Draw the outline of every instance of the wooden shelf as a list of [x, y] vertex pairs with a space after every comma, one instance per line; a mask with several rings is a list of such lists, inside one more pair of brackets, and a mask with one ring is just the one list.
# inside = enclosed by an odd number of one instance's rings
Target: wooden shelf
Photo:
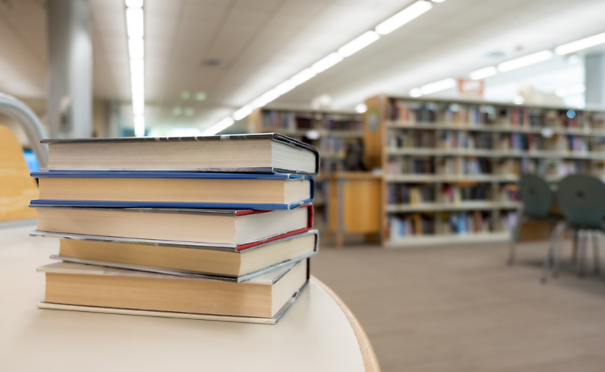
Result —
[[399, 239], [389, 240], [384, 243], [384, 246], [388, 248], [406, 248], [426, 246], [478, 243], [503, 243], [510, 240], [510, 233], [506, 232], [493, 232], [491, 233], [474, 233], [454, 235], [438, 235], [412, 236]]
[[453, 203], [430, 203], [414, 204], [410, 205], [408, 204], [386, 205], [386, 211], [391, 213], [404, 212], [427, 212], [450, 211], [482, 210], [517, 209], [521, 204], [517, 202], [506, 202], [484, 201], [467, 201], [469, 202]]
[[518, 182], [518, 175], [490, 175], [492, 174], [484, 175], [445, 175], [423, 174], [402, 174], [400, 175], [389, 175], [385, 176], [385, 182], [444, 182], [448, 183], [465, 182]]
[[474, 131], [494, 132], [503, 133], [541, 133], [543, 129], [551, 129], [554, 134], [573, 135], [605, 137], [605, 129], [575, 128], [559, 128], [543, 127], [539, 128], [533, 127], [516, 127], [507, 125], [489, 124], [456, 123], [438, 122], [432, 122], [428, 123], [424, 122], [409, 123], [405, 122], [388, 121], [386, 125], [390, 128], [428, 130]]
[[482, 157], [495, 157], [508, 158], [517, 157], [538, 158], [561, 159], [605, 160], [605, 153], [579, 153], [556, 151], [536, 151], [506, 150], [463, 149], [422, 148], [387, 148], [385, 152], [389, 155], [414, 156], [459, 156]]

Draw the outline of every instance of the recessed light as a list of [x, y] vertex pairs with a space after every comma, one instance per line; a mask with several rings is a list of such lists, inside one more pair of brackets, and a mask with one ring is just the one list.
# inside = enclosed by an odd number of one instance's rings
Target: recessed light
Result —
[[188, 91], [186, 90], [181, 92], [181, 98], [184, 100], [186, 100], [190, 98], [191, 97], [191, 93]]
[[204, 101], [207, 97], [206, 93], [204, 92], [199, 92], [195, 93], [195, 99], [198, 101]]
[[172, 114], [176, 116], [178, 116], [182, 114], [182, 108], [177, 106], [172, 109]]
[[190, 107], [188, 107], [184, 109], [183, 112], [185, 116], [192, 116], [194, 113], [194, 109]]

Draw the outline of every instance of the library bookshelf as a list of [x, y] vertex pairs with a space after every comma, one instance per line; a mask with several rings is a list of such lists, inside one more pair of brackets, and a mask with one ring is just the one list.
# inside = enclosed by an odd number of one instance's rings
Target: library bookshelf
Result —
[[348, 149], [354, 147], [361, 148], [363, 135], [361, 114], [353, 112], [327, 111], [312, 111], [262, 108], [254, 111], [249, 118], [248, 132], [253, 133], [276, 132], [313, 145], [320, 151], [320, 175], [315, 178], [316, 185], [314, 205], [315, 213], [315, 227], [322, 232], [327, 231], [330, 223], [328, 218], [331, 195], [329, 188], [329, 179], [331, 175], [348, 170], [347, 157]]
[[604, 178], [605, 174], [605, 110], [583, 110], [574, 108], [521, 105], [482, 101], [396, 97], [381, 95], [366, 100], [367, 112], [363, 115], [364, 149], [364, 161], [367, 167], [382, 169], [381, 208], [381, 240], [385, 247], [405, 247], [479, 242], [486, 243], [508, 241], [519, 208], [518, 179], [522, 172], [539, 173], [553, 182], [568, 174], [579, 172], [588, 173]]

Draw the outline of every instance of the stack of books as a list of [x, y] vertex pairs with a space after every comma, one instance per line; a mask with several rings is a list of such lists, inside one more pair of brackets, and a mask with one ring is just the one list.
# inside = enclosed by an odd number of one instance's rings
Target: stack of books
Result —
[[311, 176], [318, 173], [319, 155], [314, 147], [277, 134], [260, 134], [177, 138], [144, 138], [45, 140], [49, 147], [49, 168], [31, 174], [40, 181], [40, 199], [30, 201], [38, 216], [37, 230], [31, 236], [60, 238], [59, 254], [50, 257], [60, 262], [37, 268], [46, 275], [46, 294], [40, 308], [248, 322], [274, 324], [296, 300], [309, 279], [309, 258], [318, 250], [318, 233], [312, 229], [314, 184]]

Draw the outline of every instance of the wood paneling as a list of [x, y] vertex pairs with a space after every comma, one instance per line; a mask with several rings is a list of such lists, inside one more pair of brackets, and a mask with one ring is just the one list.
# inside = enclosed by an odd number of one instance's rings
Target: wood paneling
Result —
[[32, 219], [36, 217], [35, 211], [28, 207], [30, 200], [38, 198], [38, 188], [35, 180], [29, 176], [29, 170], [23, 156], [23, 150], [17, 138], [10, 129], [0, 124], [0, 222], [27, 219]]

